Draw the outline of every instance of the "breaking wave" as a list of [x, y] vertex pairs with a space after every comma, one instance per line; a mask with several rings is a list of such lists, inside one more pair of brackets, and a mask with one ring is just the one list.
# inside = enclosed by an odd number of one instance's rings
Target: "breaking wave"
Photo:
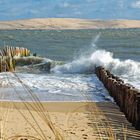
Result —
[[95, 67], [100, 66], [102, 66], [109, 70], [111, 70], [114, 74], [121, 75], [126, 74], [131, 75], [135, 75], [140, 74], [140, 63], [129, 59], [127, 60], [122, 61], [122, 60], [115, 58], [113, 58], [113, 53], [105, 51], [106, 50], [97, 50], [90, 55], [92, 56], [86, 57], [82, 57], [69, 63], [65, 64], [60, 66], [58, 65], [51, 70], [52, 71], [56, 73], [86, 73], [93, 72]]
[[80, 56], [79, 58], [69, 63], [67, 63], [63, 65], [58, 65], [51, 69], [51, 72], [56, 73], [61, 73], [68, 74], [66, 73], [72, 74], [76, 73], [78, 74], [93, 73], [95, 69], [95, 67], [99, 66], [103, 66], [105, 68], [109, 70], [114, 74], [117, 75], [122, 78], [127, 82], [132, 84], [139, 88], [140, 82], [140, 63], [130, 59], [124, 60], [120, 60], [119, 58], [115, 58], [113, 57], [113, 53], [110, 52], [105, 50], [99, 50], [96, 45], [96, 43], [98, 40], [100, 36], [99, 34], [94, 40], [92, 43], [93, 49], [93, 51], [89, 56], [85, 55]]

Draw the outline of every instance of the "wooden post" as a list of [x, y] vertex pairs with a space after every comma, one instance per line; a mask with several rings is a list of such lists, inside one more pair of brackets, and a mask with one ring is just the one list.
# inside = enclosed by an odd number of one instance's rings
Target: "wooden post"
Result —
[[30, 55], [30, 50], [26, 49], [27, 48], [23, 48], [15, 47], [15, 48], [11, 46], [3, 46], [5, 47], [1, 50], [0, 51], [0, 72], [10, 71], [14, 71], [15, 69], [15, 62], [14, 57], [16, 56], [23, 57], [21, 56], [25, 57]]
[[140, 91], [136, 89], [132, 86], [128, 84], [125, 84], [124, 81], [119, 78], [120, 77], [115, 76], [108, 71], [106, 70], [102, 67], [97, 67], [95, 71], [96, 73], [96, 74], [103, 83], [104, 85], [108, 90], [110, 95], [113, 97], [117, 104], [120, 108], [120, 110], [124, 112], [125, 115], [129, 122], [131, 122], [133, 126], [135, 126], [136, 129], [140, 130]]

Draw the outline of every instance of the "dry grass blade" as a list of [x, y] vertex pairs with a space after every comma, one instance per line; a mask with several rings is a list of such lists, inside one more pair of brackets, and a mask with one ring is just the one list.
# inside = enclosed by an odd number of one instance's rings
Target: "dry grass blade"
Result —
[[[27, 102], [22, 96], [16, 88], [14, 84], [13, 86], [7, 74], [7, 78], [9, 85], [10, 83], [11, 88], [13, 88], [17, 97], [19, 97], [20, 100], [30, 115], [32, 119], [33, 122], [35, 123], [36, 127], [34, 125], [23, 112], [19, 109], [17, 105], [13, 102], [14, 107], [15, 107], [24, 119], [26, 121], [42, 140], [47, 140], [47, 136], [45, 131], [41, 128], [40, 124], [37, 120], [36, 116], [32, 113], [31, 109], [35, 111], [37, 116], [39, 116], [43, 122], [43, 123], [46, 128], [49, 127], [49, 128], [53, 134], [56, 140], [62, 140], [64, 139], [63, 134], [65, 133], [60, 133], [59, 128], [59, 127], [53, 124], [51, 120], [49, 112], [46, 109], [42, 103], [39, 99], [33, 92], [31, 88], [25, 84], [22, 80], [16, 73], [12, 72], [16, 81], [19, 83], [24, 90], [29, 96], [31, 100], [31, 102]], [[127, 140], [127, 136], [131, 135], [131, 138], [140, 138], [140, 134], [136, 131], [129, 130], [129, 128], [125, 127], [124, 124], [120, 125], [121, 123], [117, 121], [114, 121], [112, 125], [112, 121], [108, 119], [107, 114], [109, 114], [110, 113], [106, 112], [99, 108], [95, 101], [94, 103], [88, 93], [85, 93], [81, 92], [82, 96], [85, 98], [87, 105], [89, 108], [91, 117], [92, 117], [93, 132], [97, 139], [104, 140], [102, 139], [111, 140], [115, 140], [118, 138], [118, 134], [123, 140]], [[2, 113], [2, 109], [0, 113], [4, 115], [2, 116], [1, 117], [1, 128], [0, 139], [4, 139], [6, 140], [24, 137], [21, 135], [17, 135], [13, 137], [5, 138], [4, 135], [5, 125], [9, 115], [10, 106], [9, 105], [5, 113]], [[3, 72], [10, 71], [14, 71], [13, 67], [12, 67], [10, 62], [0, 59], [0, 64], [4, 64], [4, 69], [3, 66], [0, 66], [0, 73], [2, 69]], [[10, 57], [13, 57], [16, 53], [13, 49], [8, 47], [9, 48], [3, 49], [0, 53], [0, 57], [3, 57], [2, 58], [6, 55]], [[25, 55], [27, 50], [23, 51], [21, 50], [20, 54], [24, 56]], [[23, 136], [26, 138], [38, 139], [39, 138], [34, 138], [30, 136]], [[116, 116], [115, 111], [114, 109], [110, 114]], [[1, 97], [1, 101], [3, 99], [4, 95], [0, 93]], [[68, 125], [69, 127], [70, 116], [68, 116]], [[76, 108], [76, 109], [72, 111], [74, 112], [80, 108]], [[1, 110], [2, 108], [2, 103], [1, 105]], [[117, 126], [117, 128], [113, 127]], [[119, 123], [119, 125], [116, 124]]]
[[[44, 133], [41, 129], [38, 123], [30, 110], [30, 107], [37, 112], [37, 113], [42, 119], [43, 121], [44, 119], [45, 124], [47, 124], [54, 134], [57, 140], [62, 140], [63, 138], [54, 127], [51, 121], [48, 113], [47, 112], [47, 117], [45, 113], [44, 114], [45, 110], [42, 104], [39, 100], [39, 99], [34, 97], [34, 96], [30, 91], [30, 94], [32, 98], [33, 103], [32, 101], [32, 103], [35, 105], [30, 104], [30, 102], [26, 102], [21, 96], [18, 92], [15, 87], [13, 87], [16, 93], [19, 98], [23, 103], [26, 108], [29, 112], [33, 119], [36, 123], [36, 124], [40, 130], [43, 136], [46, 140], [46, 137]], [[22, 82], [16, 74], [14, 72], [14, 74], [19, 81], [25, 89], [27, 91], [28, 91], [24, 84]], [[27, 122], [27, 119], [25, 117], [25, 115], [24, 118], [26, 119]], [[22, 115], [23, 117], [23, 114], [20, 112]], [[9, 82], [10, 84], [10, 81]]]
[[[16, 93], [23, 102], [23, 103], [26, 108], [29, 112], [39, 129], [44, 138], [42, 139], [46, 139], [46, 137], [44, 133], [41, 129], [39, 125], [29, 108], [29, 107], [33, 108], [42, 119], [43, 121], [44, 119], [45, 124], [51, 129], [55, 136], [57, 140], [63, 140], [63, 138], [60, 134], [55, 128], [52, 123], [49, 116], [49, 113], [45, 114], [45, 110], [42, 104], [37, 97], [33, 94], [31, 89], [25, 85], [15, 73], [13, 73], [17, 79], [20, 84], [21, 82], [21, 84], [26, 91], [31, 97], [34, 104], [34, 105], [33, 107], [30, 103], [26, 102], [25, 101], [16, 90], [16, 88], [15, 87], [11, 85], [12, 89], [13, 87]], [[25, 55], [27, 50], [25, 48], [24, 50], [22, 49], [17, 48], [15, 49], [11, 47], [8, 46], [4, 48], [1, 52], [1, 56], [2, 56], [6, 55], [10, 57], [15, 56], [18, 50], [20, 54]], [[7, 67], [3, 70], [8, 71], [6, 70], [10, 71], [11, 69], [9, 63], [8, 65], [8, 61], [3, 62], [5, 63], [5, 67]], [[27, 122], [27, 118], [20, 112], [22, 115], [26, 120]], [[10, 81], [9, 82], [10, 84]]]
[[[100, 119], [100, 123], [96, 123], [96, 129], [98, 130], [99, 138], [102, 139], [103, 133], [104, 133], [106, 137], [108, 137], [109, 140], [115, 140], [115, 138], [114, 134], [115, 134], [112, 127], [111, 126], [108, 120], [105, 116], [103, 112], [100, 110], [96, 104], [96, 102], [93, 103], [91, 97], [86, 94], [85, 96], [85, 94], [82, 96], [86, 97], [86, 101], [90, 104], [88, 104], [91, 110], [92, 117], [93, 117], [95, 121], [99, 121], [97, 119], [98, 117], [96, 116], [104, 116], [104, 120], [102, 122], [102, 119]], [[92, 102], [91, 104], [88, 102]], [[103, 128], [105, 129], [102, 129]]]
[[[17, 76], [18, 75], [14, 73], [14, 74], [17, 79], [21, 84], [23, 87], [27, 92], [30, 96], [32, 100], [35, 107], [35, 108], [29, 103], [27, 103], [27, 104], [37, 111], [38, 115], [43, 119], [45, 124], [51, 129], [55, 136], [57, 140], [63, 140], [63, 138], [60, 133], [56, 130], [51, 121], [49, 114], [44, 108], [42, 104], [38, 98], [38, 97], [33, 94], [31, 89], [21, 81], [21, 79]], [[47, 114], [43, 113], [46, 112], [47, 112]]]

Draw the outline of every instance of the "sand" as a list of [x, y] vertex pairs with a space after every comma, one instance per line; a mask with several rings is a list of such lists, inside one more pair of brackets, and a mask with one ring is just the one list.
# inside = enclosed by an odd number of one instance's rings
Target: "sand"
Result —
[[[107, 139], [122, 139], [126, 137], [131, 140], [140, 138], [140, 133], [133, 128], [127, 121], [124, 116], [124, 114], [119, 111], [118, 107], [114, 104], [109, 102], [108, 103], [74, 102], [46, 102], [42, 103], [42, 108], [39, 103], [24, 102], [9, 102], [5, 101], [0, 103], [0, 111], [1, 109], [0, 118], [1, 124], [0, 131], [1, 129], [0, 138], [2, 140], [53, 140], [57, 139], [72, 140], [80, 140], [85, 139], [89, 140], [102, 139], [100, 138]], [[37, 108], [39, 107], [44, 109], [39, 111]]]
[[55, 29], [59, 30], [64, 29], [97, 29], [114, 28], [140, 28], [140, 20], [94, 20], [84, 19], [66, 18], [40, 18], [36, 19], [30, 19], [24, 20], [6, 21], [0, 21], [0, 29]]

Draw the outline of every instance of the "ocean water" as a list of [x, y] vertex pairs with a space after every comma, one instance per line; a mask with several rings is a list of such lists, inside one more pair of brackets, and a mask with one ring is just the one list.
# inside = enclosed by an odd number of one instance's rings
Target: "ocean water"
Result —
[[107, 91], [102, 84], [98, 79], [94, 73], [94, 68], [97, 66], [103, 66], [107, 69], [111, 71], [116, 75], [120, 77], [127, 83], [129, 83], [140, 89], [140, 29], [102, 29], [98, 30], [10, 30], [0, 30], [0, 45], [2, 48], [4, 44], [13, 46], [26, 47], [30, 49], [33, 53], [35, 52], [39, 55], [49, 59], [53, 61], [61, 61], [65, 64], [61, 65], [57, 65], [51, 69], [51, 72], [43, 71], [37, 72], [28, 70], [26, 71], [24, 66], [24, 71], [20, 72], [12, 73], [0, 73], [1, 96], [3, 100], [21, 100], [30, 101], [34, 100], [26, 88], [28, 87], [34, 96], [38, 99], [42, 101], [97, 101], [113, 101], [109, 95]]

